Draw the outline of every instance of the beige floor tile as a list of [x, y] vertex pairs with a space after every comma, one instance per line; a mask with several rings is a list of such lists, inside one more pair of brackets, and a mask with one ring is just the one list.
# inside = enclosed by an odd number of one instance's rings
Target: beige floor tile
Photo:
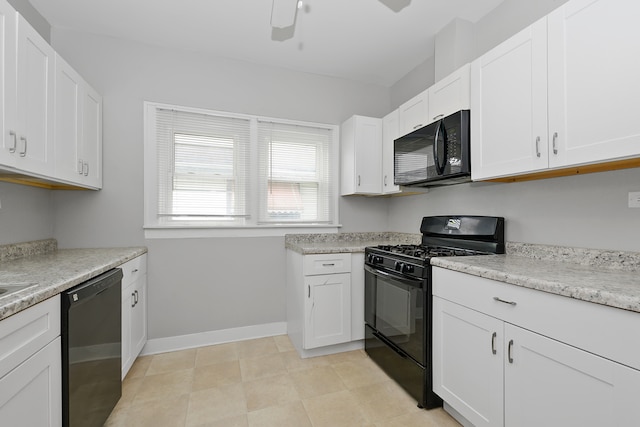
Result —
[[145, 375], [152, 375], [161, 373], [194, 368], [195, 366], [195, 360], [197, 349], [189, 349], [186, 350], [164, 353], [154, 355], [147, 371]]
[[120, 402], [119, 402], [109, 416], [104, 425], [104, 427], [127, 427], [127, 418], [128, 412], [130, 405], [120, 405]]
[[350, 389], [377, 383], [388, 381], [388, 377], [379, 369], [362, 361], [358, 362], [347, 362], [335, 364], [333, 366], [334, 371], [338, 374], [346, 386]]
[[192, 391], [192, 385], [193, 381], [194, 369], [186, 369], [154, 375], [149, 375], [145, 376], [135, 396], [133, 403], [137, 405], [140, 401], [162, 399], [170, 399], [177, 396], [188, 394]]
[[311, 427], [311, 423], [301, 402], [298, 401], [284, 405], [271, 407], [257, 411], [248, 413], [249, 427]]
[[242, 385], [239, 383], [232, 385], [198, 391], [191, 393], [189, 400], [186, 425], [190, 427], [202, 425], [227, 418], [246, 415], [247, 411], [245, 396], [243, 390]]
[[146, 373], [152, 360], [153, 356], [139, 356], [135, 361], [127, 374], [126, 378], [136, 378], [143, 377]]
[[247, 381], [283, 374], [287, 372], [283, 359], [279, 352], [265, 355], [266, 356], [240, 359], [240, 365], [242, 380]]
[[282, 405], [288, 403], [301, 400], [293, 383], [288, 374], [284, 374], [243, 383], [243, 386], [246, 398], [248, 411], [251, 412], [269, 407]]
[[185, 423], [189, 401], [189, 395], [184, 395], [166, 400], [153, 400], [136, 403], [127, 410], [126, 422], [125, 426], [146, 427], [156, 427], [160, 426], [167, 427], [184, 427]]
[[236, 361], [223, 362], [199, 367], [195, 367], [194, 376], [192, 391], [197, 391], [209, 388], [219, 387], [233, 384], [241, 382], [240, 362], [236, 360]]
[[389, 381], [365, 386], [351, 390], [352, 394], [355, 398], [364, 415], [369, 422], [375, 423], [402, 415], [416, 412], [425, 411], [417, 407], [417, 402], [397, 387], [396, 384]]
[[314, 427], [348, 427], [361, 426], [369, 424], [368, 420], [364, 416], [353, 395], [348, 391], [344, 390], [339, 392], [327, 394], [309, 399], [304, 399], [303, 403], [309, 418]]
[[375, 424], [378, 427], [460, 427], [460, 424], [456, 422], [456, 421], [440, 408], [436, 409], [428, 410], [421, 410], [380, 422]]
[[245, 413], [245, 415], [234, 416], [213, 421], [207, 421], [202, 424], [195, 426], [189, 426], [192, 427], [249, 427], [248, 417]]
[[117, 406], [121, 407], [127, 407], [131, 405], [141, 386], [144, 378], [143, 377], [131, 378], [127, 376], [124, 380], [122, 384], [122, 394]]
[[288, 335], [280, 335], [278, 336], [274, 336], [273, 338], [277, 347], [280, 352], [286, 352], [293, 351], [296, 349], [295, 348], [291, 342]]
[[234, 343], [228, 343], [198, 348], [196, 356], [196, 367], [199, 367], [214, 364], [238, 360], [238, 343], [232, 342]]
[[328, 355], [323, 357], [327, 359], [330, 364], [336, 364], [348, 362], [361, 362], [363, 359], [370, 360], [366, 353], [362, 350], [355, 350], [353, 351], [345, 352]]
[[281, 353], [281, 357], [284, 359], [285, 366], [289, 372], [299, 370], [308, 369], [319, 366], [329, 366], [330, 364], [329, 360], [325, 357], [313, 357], [302, 359], [298, 354], [296, 350]]
[[279, 353], [279, 350], [273, 337], [268, 337], [266, 338], [262, 338], [238, 342], [238, 355], [241, 359], [245, 358], [262, 357], [269, 354]]
[[304, 399], [345, 390], [346, 387], [340, 378], [335, 372], [331, 366], [319, 366], [311, 369], [296, 371], [289, 373], [292, 379], [300, 397]]

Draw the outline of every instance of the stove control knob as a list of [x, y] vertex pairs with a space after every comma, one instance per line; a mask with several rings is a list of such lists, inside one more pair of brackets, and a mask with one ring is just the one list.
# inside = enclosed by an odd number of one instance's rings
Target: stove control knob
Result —
[[394, 269], [397, 271], [402, 272], [405, 266], [404, 263], [397, 261], [396, 261], [394, 265]]
[[373, 261], [374, 255], [372, 254], [368, 254], [367, 257], [367, 262], [369, 263], [373, 263]]
[[383, 262], [383, 258], [380, 256], [374, 256], [373, 259], [373, 263], [375, 264], [379, 264]]
[[403, 273], [413, 273], [414, 271], [414, 266], [409, 264], [404, 264], [401, 271]]

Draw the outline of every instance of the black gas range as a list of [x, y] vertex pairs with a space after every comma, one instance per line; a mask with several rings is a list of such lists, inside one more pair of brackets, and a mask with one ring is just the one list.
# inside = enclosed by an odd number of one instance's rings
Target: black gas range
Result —
[[418, 406], [428, 408], [440, 406], [442, 401], [432, 390], [431, 339], [431, 312], [432, 302], [430, 261], [433, 257], [450, 256], [474, 256], [504, 253], [504, 218], [481, 216], [431, 216], [422, 218], [420, 229], [422, 234], [421, 245], [379, 245], [365, 248], [365, 349], [368, 355], [409, 393], [418, 400]]

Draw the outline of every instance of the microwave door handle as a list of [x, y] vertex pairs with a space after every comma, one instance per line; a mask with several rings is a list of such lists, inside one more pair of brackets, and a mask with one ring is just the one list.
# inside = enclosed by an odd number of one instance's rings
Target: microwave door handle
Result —
[[[434, 155], [434, 161], [438, 175], [443, 175], [446, 162], [447, 158], [446, 147], [447, 146], [446, 141], [446, 130], [444, 126], [443, 120], [440, 120], [437, 127], [435, 136], [434, 141], [434, 149], [433, 147]], [[438, 148], [438, 138], [442, 127], [443, 133], [443, 142], [444, 153], [442, 165], [440, 163], [440, 154]]]

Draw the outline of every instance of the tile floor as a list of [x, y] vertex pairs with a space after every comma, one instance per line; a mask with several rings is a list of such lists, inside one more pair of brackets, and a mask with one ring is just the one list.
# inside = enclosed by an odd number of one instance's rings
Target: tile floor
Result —
[[124, 381], [122, 398], [107, 421], [105, 426], [162, 426], [287, 427], [322, 426], [413, 427], [447, 427], [460, 425], [440, 408], [429, 411], [417, 408], [416, 402], [372, 362], [362, 350], [306, 359], [300, 358], [286, 335], [270, 337], [141, 357], [134, 364]]

